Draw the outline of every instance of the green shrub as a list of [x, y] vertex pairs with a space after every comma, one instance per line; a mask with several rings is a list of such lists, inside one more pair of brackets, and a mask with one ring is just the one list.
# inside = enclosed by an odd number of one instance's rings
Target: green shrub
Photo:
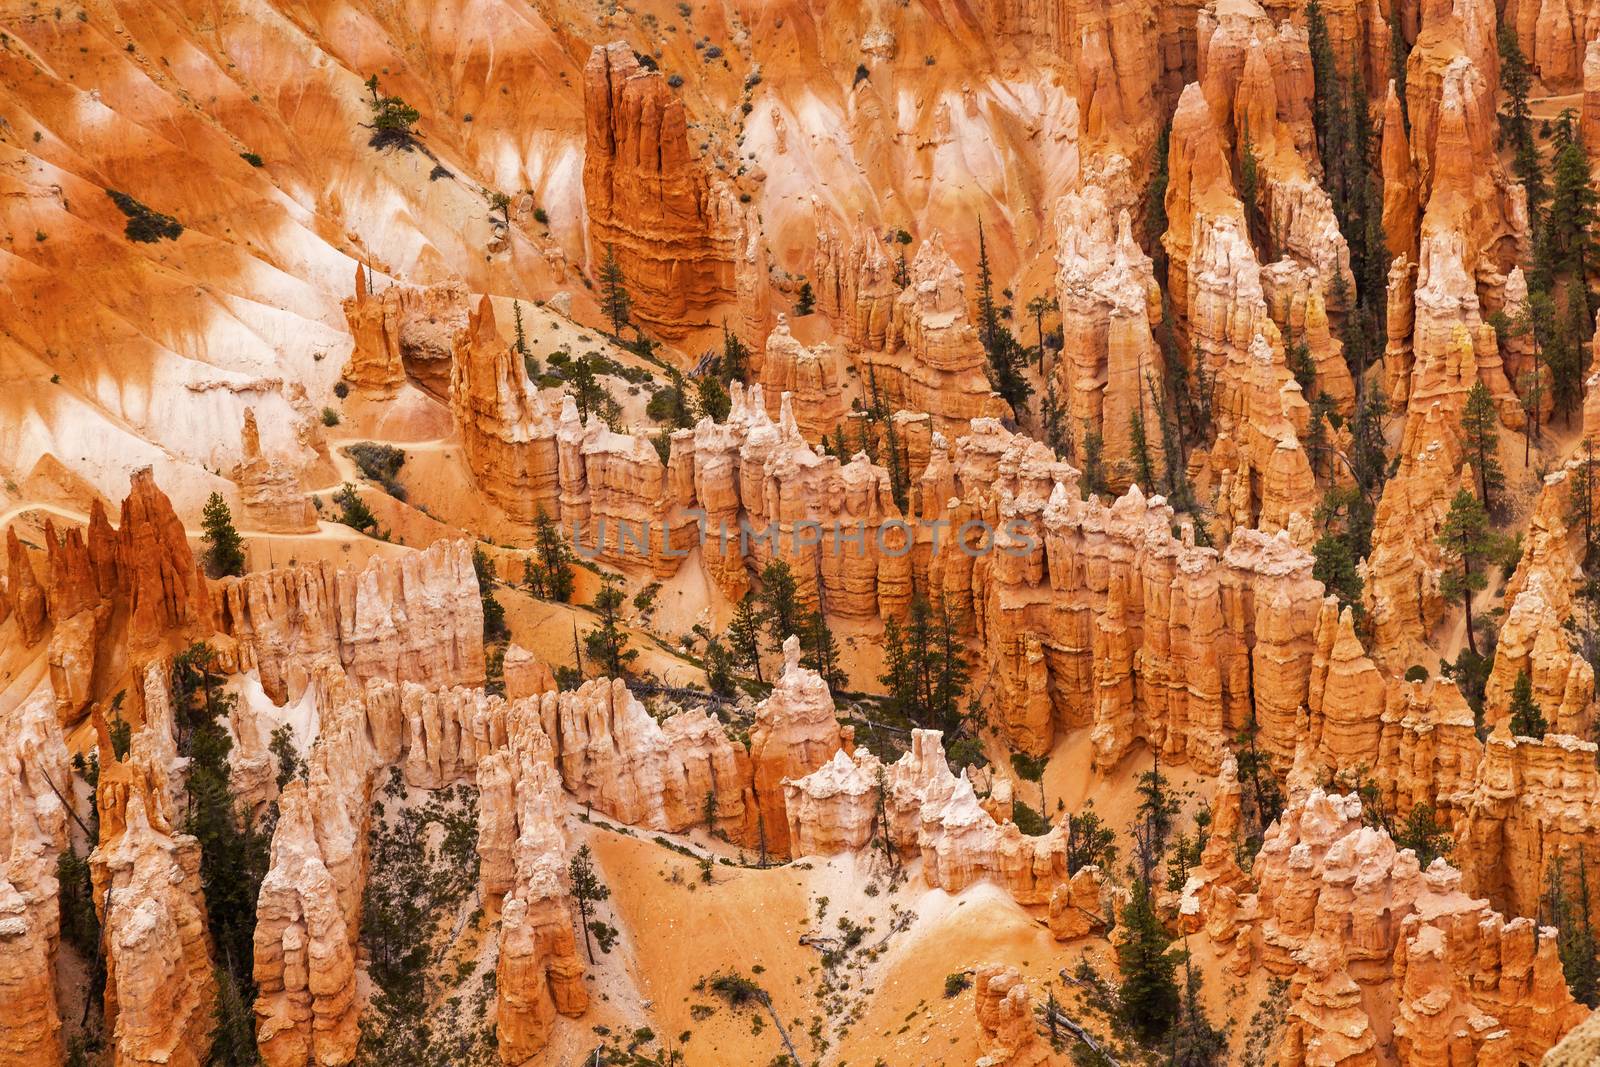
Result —
[[378, 483], [392, 496], [403, 501], [407, 498], [406, 490], [397, 480], [398, 471], [403, 466], [406, 456], [403, 450], [391, 445], [371, 442], [358, 442], [347, 447], [346, 451], [365, 478]]
[[174, 218], [156, 211], [134, 198], [117, 190], [107, 189], [107, 194], [128, 219], [125, 228], [125, 236], [130, 240], [142, 243], [156, 243], [163, 239], [176, 240], [183, 231], [182, 225]]

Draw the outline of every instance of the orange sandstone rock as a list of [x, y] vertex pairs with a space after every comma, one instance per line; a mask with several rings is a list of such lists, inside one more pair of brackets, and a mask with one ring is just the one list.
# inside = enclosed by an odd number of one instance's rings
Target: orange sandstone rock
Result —
[[54, 861], [67, 840], [66, 811], [52, 786], [70, 782], [67, 753], [51, 702], [42, 692], [0, 716], [0, 797], [0, 842], [4, 842], [4, 873], [0, 875], [0, 991], [8, 1007], [0, 1021], [0, 1066], [17, 1067], [60, 1062], [64, 1053], [54, 975], [59, 923], [59, 894]]
[[976, 1015], [985, 1055], [980, 1062], [988, 1067], [1036, 1067], [1050, 1059], [1047, 1046], [1037, 1035], [1030, 993], [1016, 968], [991, 963], [978, 969], [974, 979]]
[[694, 326], [710, 324], [712, 308], [735, 296], [734, 260], [738, 232], [737, 203], [731, 188], [690, 155], [685, 105], [658, 71], [641, 67], [629, 45], [619, 41], [593, 49], [584, 72], [586, 132], [583, 182], [591, 259], [598, 265], [611, 248], [627, 280], [636, 318], [667, 337], [677, 336]]

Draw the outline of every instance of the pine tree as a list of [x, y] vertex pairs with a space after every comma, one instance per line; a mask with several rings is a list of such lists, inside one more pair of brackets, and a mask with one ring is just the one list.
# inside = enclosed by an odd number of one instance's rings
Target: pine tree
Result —
[[623, 270], [616, 258], [613, 245], [608, 243], [600, 272], [601, 290], [601, 309], [611, 322], [613, 335], [620, 337], [624, 327], [628, 325], [632, 304]]
[[947, 737], [953, 737], [961, 723], [960, 704], [970, 682], [970, 670], [957, 619], [950, 609], [947, 599], [941, 595], [935, 614], [931, 672], [933, 682], [931, 690], [933, 718]]
[[1463, 489], [1456, 493], [1437, 541], [1444, 554], [1447, 568], [1440, 581], [1440, 593], [1448, 599], [1460, 599], [1463, 603], [1469, 649], [1477, 656], [1477, 651], [1471, 609], [1471, 597], [1488, 586], [1484, 568], [1488, 561], [1498, 554], [1499, 542], [1489, 527], [1488, 517], [1483, 505], [1470, 491]]
[[1570, 919], [1562, 926], [1559, 945], [1564, 974], [1573, 997], [1585, 1006], [1593, 1008], [1600, 1003], [1600, 948], [1591, 920], [1591, 896], [1587, 878], [1586, 850], [1580, 843], [1578, 863], [1577, 896], [1572, 903]]
[[761, 636], [765, 623], [765, 614], [756, 595], [748, 590], [738, 604], [727, 628], [728, 644], [735, 664], [752, 670], [758, 682], [763, 682], [761, 670]]
[[212, 1045], [205, 1067], [259, 1067], [261, 1062], [256, 1041], [254, 1014], [233, 976], [223, 966], [214, 967], [214, 979], [218, 988], [213, 1009]]
[[697, 398], [700, 411], [703, 416], [711, 418], [714, 422], [722, 422], [726, 420], [731, 411], [731, 397], [719, 378], [708, 374], [699, 378], [697, 384]]
[[1514, 154], [1512, 169], [1526, 190], [1530, 219], [1537, 224], [1543, 204], [1548, 195], [1538, 150], [1534, 139], [1532, 119], [1528, 101], [1533, 79], [1514, 30], [1502, 24], [1496, 28], [1500, 62], [1500, 86], [1506, 100], [1507, 114], [1501, 117], [1505, 134], [1510, 141]]
[[1081, 474], [1081, 490], [1084, 500], [1092, 496], [1105, 494], [1109, 491], [1103, 459], [1103, 438], [1099, 432], [1086, 423], [1083, 441], [1083, 462]]
[[[734, 664], [732, 656], [720, 640], [713, 637], [708, 640], [704, 660], [708, 686], [713, 693], [724, 698], [732, 698], [736, 692], [733, 671]], [[707, 818], [707, 826], [712, 825], [712, 820]]]
[[1069, 876], [1086, 866], [1097, 866], [1106, 874], [1115, 860], [1117, 851], [1115, 830], [1095, 812], [1092, 798], [1086, 801], [1082, 813], [1069, 814], [1067, 820], [1066, 850], [1067, 872]]
[[1041, 404], [1041, 421], [1045, 442], [1059, 458], [1071, 452], [1071, 439], [1065, 428], [1065, 413], [1058, 400], [1054, 376], [1047, 376], [1045, 383], [1045, 391]]
[[1390, 38], [1390, 73], [1401, 108], [1404, 129], [1409, 134], [1410, 129], [1407, 93], [1407, 61], [1411, 47], [1405, 39], [1399, 6], [1395, 5], [1391, 9], [1389, 20]]
[[979, 250], [978, 337], [988, 359], [988, 372], [993, 388], [1011, 407], [1019, 418], [1026, 413], [1026, 400], [1033, 390], [1021, 372], [1027, 356], [1002, 320], [994, 296], [991, 273], [981, 220], [979, 226]]
[[1121, 1018], [1145, 1044], [1154, 1045], [1166, 1036], [1180, 1010], [1180, 993], [1175, 979], [1176, 959], [1169, 951], [1172, 939], [1162, 925], [1155, 909], [1151, 888], [1147, 881], [1135, 879], [1131, 888], [1131, 897], [1121, 911], [1120, 938], [1116, 945], [1117, 966], [1121, 977], [1118, 993]]
[[205, 554], [206, 570], [212, 578], [244, 574], [245, 558], [241, 537], [232, 524], [231, 512], [221, 494], [213, 491], [204, 507], [202, 516], [203, 540], [209, 544]]
[[206, 913], [216, 959], [226, 970], [243, 1004], [252, 1003], [256, 992], [253, 980], [253, 945], [257, 900], [269, 861], [269, 838], [258, 831], [249, 812], [234, 803], [229, 755], [233, 745], [230, 726], [237, 698], [223, 688], [217, 653], [210, 645], [198, 641], [174, 656], [168, 679], [178, 755], [189, 761], [183, 829], [200, 844], [200, 881], [207, 905]]
[[349, 483], [344, 483], [339, 491], [335, 493], [332, 499], [340, 508], [337, 521], [354, 529], [376, 535], [378, 524], [376, 517], [361, 497], [355, 487]]
[[1480, 499], [1487, 510], [1495, 510], [1504, 486], [1504, 475], [1498, 459], [1498, 435], [1499, 417], [1491, 395], [1482, 381], [1478, 379], [1473, 383], [1461, 416], [1461, 427], [1464, 451], [1476, 474]]
[[1416, 855], [1420, 866], [1425, 869], [1437, 858], [1448, 856], [1453, 848], [1453, 835], [1449, 826], [1440, 824], [1432, 804], [1418, 803], [1413, 805], [1404, 825], [1394, 834], [1396, 845], [1401, 848], [1411, 848]]
[[394, 146], [409, 152], [415, 145], [418, 137], [413, 128], [420, 117], [418, 110], [408, 105], [399, 96], [380, 96], [378, 91], [379, 79], [375, 73], [365, 83], [371, 96], [369, 103], [373, 121], [369, 126], [373, 131], [369, 139], [369, 146], [380, 149]]
[[538, 597], [563, 603], [570, 601], [575, 585], [575, 572], [572, 563], [572, 552], [562, 537], [559, 530], [542, 505], [537, 508], [534, 524], [534, 546], [524, 570], [524, 581], [530, 593]]
[[738, 335], [732, 331], [724, 323], [723, 334], [723, 349], [717, 370], [719, 376], [724, 382], [743, 381], [748, 377], [750, 353], [749, 349]]
[[1135, 472], [1142, 490], [1148, 493], [1156, 491], [1155, 478], [1142, 415], [1139, 410], [1134, 410], [1130, 416], [1130, 438], [1135, 464]]
[[1170, 179], [1169, 163], [1171, 124], [1170, 120], [1161, 128], [1152, 156], [1152, 173], [1146, 192], [1144, 243], [1152, 258], [1156, 278], [1165, 286], [1167, 269], [1167, 255], [1162, 239], [1169, 226], [1165, 203], [1165, 198]]
[[795, 578], [787, 562], [774, 559], [764, 567], [760, 575], [761, 587], [760, 597], [769, 635], [769, 647], [776, 652], [789, 636], [802, 636], [805, 620]]
[[1359, 611], [1363, 584], [1358, 568], [1358, 558], [1347, 541], [1335, 533], [1324, 533], [1313, 546], [1313, 577], [1322, 583], [1327, 591], [1336, 597], [1342, 607], [1351, 607]]
[[1510, 716], [1509, 729], [1513, 736], [1540, 739], [1544, 737], [1548, 727], [1547, 723], [1533, 693], [1531, 678], [1526, 668], [1518, 671], [1513, 687], [1509, 708]]
[[885, 670], [879, 680], [888, 688], [895, 710], [921, 727], [943, 730], [951, 740], [962, 723], [961, 701], [971, 677], [958, 621], [942, 597], [937, 609], [920, 593], [913, 596], [904, 625], [892, 616], [884, 628]]
[[1568, 473], [1568, 497], [1566, 516], [1568, 526], [1582, 534], [1582, 566], [1586, 572], [1594, 567], [1597, 556], [1597, 536], [1600, 532], [1600, 525], [1596, 521], [1594, 497], [1600, 486], [1597, 482], [1595, 466], [1596, 458], [1592, 443], [1585, 438], [1581, 450], [1581, 463]]
[[1588, 295], [1580, 281], [1582, 275], [1577, 275], [1568, 283], [1565, 322], [1556, 328], [1554, 343], [1546, 354], [1550, 372], [1550, 390], [1555, 410], [1569, 417], [1581, 404], [1583, 393], [1584, 342], [1589, 321]]
[[837, 692], [845, 687], [848, 681], [840, 663], [838, 647], [822, 611], [816, 610], [806, 615], [801, 634], [802, 649], [801, 664], [817, 672], [830, 689]]
[[1038, 356], [1038, 366], [1040, 373], [1044, 373], [1045, 342], [1042, 327], [1042, 320], [1044, 315], [1059, 309], [1059, 299], [1053, 292], [1046, 292], [1035, 296], [1029, 300], [1026, 306], [1028, 313], [1035, 318]]
[[509, 633], [506, 622], [504, 609], [494, 594], [497, 573], [494, 561], [480, 546], [475, 545], [473, 551], [473, 563], [479, 589], [483, 616], [483, 635], [485, 642], [492, 643], [506, 638]]
[[629, 648], [629, 637], [620, 624], [619, 611], [626, 597], [615, 575], [605, 574], [591, 606], [599, 617], [599, 622], [584, 635], [584, 646], [589, 658], [601, 675], [612, 678], [620, 678], [626, 674], [639, 651]]
[[1558, 117], [1554, 142], [1558, 146], [1552, 164], [1552, 188], [1547, 227], [1550, 253], [1557, 268], [1572, 276], [1576, 285], [1584, 288], [1588, 265], [1595, 257], [1591, 231], [1600, 197], [1591, 183], [1587, 152], [1577, 131], [1575, 114], [1569, 107]]
[[514, 324], [514, 348], [526, 361], [531, 355], [527, 343], [522, 314], [519, 301], [513, 300]]
[[1193, 968], [1189, 952], [1186, 948], [1181, 954], [1184, 967], [1184, 988], [1179, 1013], [1169, 1035], [1167, 1063], [1172, 1067], [1218, 1067], [1227, 1062], [1228, 1040], [1227, 1029], [1213, 1026], [1207, 1016], [1200, 999], [1203, 982], [1201, 973]]
[[1235, 755], [1239, 781], [1250, 784], [1250, 789], [1245, 795], [1255, 828], [1254, 838], [1262, 834], [1281, 813], [1284, 801], [1281, 789], [1268, 761], [1258, 747], [1259, 723], [1252, 709], [1244, 726], [1235, 739]]
[[1252, 242], [1260, 246], [1265, 236], [1260, 219], [1260, 165], [1249, 130], [1247, 125], [1242, 133], [1239, 166], [1240, 170], [1239, 197], [1243, 207], [1247, 226]]
[[1600, 1002], [1600, 964], [1596, 957], [1600, 948], [1592, 925], [1585, 850], [1580, 844], [1577, 882], [1578, 900], [1568, 897], [1565, 855], [1556, 855], [1546, 874], [1546, 889], [1540, 901], [1540, 922], [1557, 928], [1558, 953], [1569, 989], [1575, 999], [1591, 1008]]
[[812, 314], [815, 308], [815, 298], [813, 290], [809, 282], [803, 282], [798, 292], [797, 301], [794, 307], [795, 317], [803, 317]]
[[577, 851], [570, 862], [568, 870], [571, 895], [580, 908], [580, 923], [583, 929], [587, 953], [591, 963], [595, 962], [590, 935], [590, 913], [594, 905], [610, 898], [610, 891], [601, 878], [594, 864], [590, 847], [585, 843]]

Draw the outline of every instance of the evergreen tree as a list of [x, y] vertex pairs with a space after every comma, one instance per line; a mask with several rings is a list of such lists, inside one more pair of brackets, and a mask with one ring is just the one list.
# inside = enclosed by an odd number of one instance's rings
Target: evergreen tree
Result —
[[799, 596], [797, 582], [787, 562], [775, 559], [765, 566], [760, 574], [761, 587], [760, 598], [768, 630], [769, 646], [774, 651], [781, 650], [784, 641], [790, 636], [801, 637], [804, 631], [805, 615]]
[[918, 726], [943, 730], [951, 740], [962, 723], [961, 701], [971, 676], [958, 623], [942, 597], [937, 610], [919, 593], [913, 596], [904, 625], [893, 616], [884, 626], [885, 672], [879, 679], [888, 689], [895, 709]]
[[332, 501], [340, 507], [337, 521], [354, 529], [376, 535], [378, 526], [377, 519], [353, 485], [345, 482], [339, 491], [334, 494]]
[[723, 348], [718, 367], [718, 375], [724, 382], [743, 381], [748, 377], [750, 353], [749, 349], [735, 332], [729, 330], [725, 323], [723, 331]]
[[590, 847], [585, 843], [577, 851], [570, 862], [568, 870], [570, 891], [580, 910], [580, 923], [583, 929], [587, 953], [591, 963], [594, 963], [593, 948], [590, 936], [590, 914], [595, 904], [608, 900], [611, 891], [601, 878], [594, 864]]
[[591, 606], [600, 619], [584, 636], [584, 648], [595, 668], [602, 676], [618, 678], [625, 676], [639, 652], [629, 647], [629, 637], [620, 624], [619, 611], [626, 597], [615, 575], [604, 574], [601, 589], [596, 593]]
[[1401, 848], [1410, 848], [1415, 852], [1420, 866], [1426, 869], [1437, 858], [1448, 856], [1453, 848], [1453, 836], [1449, 826], [1440, 824], [1432, 804], [1418, 803], [1413, 806], [1405, 823], [1394, 835], [1396, 845]]
[[1144, 244], [1152, 258], [1156, 278], [1166, 286], [1167, 256], [1162, 240], [1169, 226], [1165, 203], [1165, 198], [1170, 179], [1169, 163], [1171, 124], [1170, 120], [1161, 128], [1152, 157], [1152, 175], [1147, 187], [1144, 235]]
[[1117, 851], [1115, 830], [1100, 818], [1093, 805], [1093, 799], [1088, 799], [1082, 812], [1068, 815], [1066, 827], [1067, 831], [1066, 851], [1067, 871], [1069, 876], [1086, 866], [1097, 866], [1106, 874], [1115, 860]]
[[1155, 909], [1151, 888], [1146, 880], [1134, 879], [1129, 900], [1122, 909], [1116, 952], [1118, 969], [1121, 977], [1118, 993], [1122, 1021], [1147, 1045], [1154, 1045], [1164, 1039], [1180, 1011], [1180, 993], [1175, 979], [1176, 959], [1169, 951], [1172, 939], [1162, 925]]
[[506, 622], [504, 609], [493, 593], [497, 576], [495, 561], [476, 544], [473, 550], [473, 563], [479, 589], [483, 616], [483, 636], [486, 643], [492, 643], [505, 639], [509, 634]]
[[1045, 340], [1042, 328], [1042, 320], [1044, 315], [1059, 309], [1059, 298], [1052, 292], [1047, 292], [1032, 297], [1026, 305], [1028, 313], [1035, 318], [1036, 326], [1038, 365], [1040, 373], [1044, 373]]
[[1142, 490], [1148, 493], [1156, 491], [1155, 478], [1142, 415], [1140, 411], [1136, 410], [1130, 414], [1130, 439], [1135, 465], [1135, 472]]
[[258, 831], [248, 811], [239, 809], [233, 801], [229, 756], [232, 746], [230, 723], [237, 698], [224, 690], [215, 650], [205, 643], [195, 643], [173, 657], [169, 684], [178, 753], [189, 761], [183, 829], [200, 843], [200, 875], [215, 956], [243, 1005], [254, 1000], [253, 947], [257, 899], [269, 863], [269, 836]]
[[1585, 438], [1581, 448], [1581, 463], [1568, 473], [1568, 493], [1566, 513], [1568, 527], [1582, 533], [1582, 566], [1586, 572], [1594, 567], [1597, 556], [1597, 537], [1600, 533], [1600, 524], [1596, 520], [1594, 497], [1600, 486], [1597, 482], [1595, 465], [1596, 459], [1592, 443]]
[[670, 367], [667, 371], [668, 384], [654, 392], [646, 406], [646, 416], [672, 430], [692, 428], [696, 421], [687, 384], [681, 372]]
[[581, 418], [587, 419], [592, 415], [604, 415], [607, 403], [614, 403], [606, 389], [598, 380], [594, 361], [587, 354], [567, 362], [562, 374], [570, 388]]
[[1461, 427], [1464, 451], [1476, 474], [1480, 499], [1486, 509], [1493, 511], [1497, 507], [1504, 484], [1504, 475], [1498, 459], [1498, 437], [1499, 417], [1491, 395], [1480, 378], [1473, 383], [1461, 416]]
[[1590, 897], [1585, 850], [1579, 845], [1577, 900], [1568, 897], [1565, 858], [1559, 854], [1551, 864], [1546, 876], [1546, 891], [1541, 901], [1541, 922], [1556, 926], [1558, 952], [1569, 989], [1575, 999], [1589, 1007], [1600, 1005], [1600, 964], [1596, 954], [1600, 951], [1590, 917]]
[[809, 281], [803, 282], [799, 290], [794, 310], [796, 317], [803, 317], [812, 314], [815, 308], [815, 296]]
[[1570, 418], [1581, 403], [1583, 394], [1584, 339], [1587, 335], [1589, 322], [1588, 295], [1581, 282], [1581, 275], [1577, 275], [1568, 283], [1565, 322], [1554, 331], [1555, 339], [1547, 354], [1550, 373], [1550, 390], [1555, 410]]
[[1201, 973], [1193, 968], [1189, 952], [1185, 949], [1181, 955], [1184, 966], [1184, 989], [1178, 1016], [1169, 1034], [1167, 1067], [1218, 1067], [1227, 1062], [1228, 1038], [1227, 1029], [1213, 1026], [1206, 1015], [1200, 998], [1203, 982]]
[[1313, 577], [1324, 585], [1328, 592], [1337, 597], [1341, 607], [1352, 607], [1359, 613], [1363, 583], [1358, 570], [1358, 558], [1347, 541], [1342, 537], [1332, 533], [1324, 533], [1313, 546]]
[[761, 670], [761, 635], [766, 623], [765, 613], [756, 595], [748, 590], [738, 604], [728, 626], [727, 637], [733, 663], [751, 670], [759, 683], [763, 681]]
[[[708, 686], [713, 693], [724, 698], [732, 698], [736, 691], [733, 673], [733, 659], [727, 648], [717, 638], [713, 637], [708, 640], [704, 660]], [[714, 819], [707, 819], [707, 826], [713, 825]]]
[[1002, 320], [994, 295], [983, 227], [979, 222], [979, 245], [978, 336], [987, 356], [989, 377], [993, 388], [1010, 406], [1018, 418], [1026, 413], [1026, 402], [1033, 389], [1021, 372], [1026, 360], [1026, 354]]
[[950, 609], [948, 601], [942, 594], [934, 614], [930, 674], [932, 678], [930, 711], [932, 720], [939, 723], [946, 736], [954, 737], [961, 723], [960, 704], [970, 682], [970, 670], [964, 643], [961, 639], [959, 622]]
[[1255, 152], [1250, 132], [1248, 126], [1242, 131], [1239, 166], [1240, 170], [1239, 197], [1243, 207], [1247, 226], [1252, 242], [1259, 246], [1264, 244], [1264, 228], [1261, 224], [1259, 199], [1260, 193], [1260, 162]]
[[1387, 477], [1388, 460], [1385, 451], [1383, 417], [1386, 400], [1377, 388], [1368, 388], [1363, 390], [1351, 427], [1351, 447], [1350, 464], [1352, 476], [1368, 501], [1376, 501], [1380, 495]]
[[1136, 790], [1141, 798], [1138, 808], [1138, 831], [1136, 835], [1136, 847], [1140, 849], [1140, 875], [1147, 881], [1165, 849], [1166, 840], [1179, 809], [1177, 799], [1168, 792], [1168, 781], [1160, 768], [1160, 754], [1158, 750], [1153, 768], [1139, 775]]
[[202, 517], [203, 539], [208, 545], [204, 556], [207, 573], [214, 578], [244, 574], [245, 558], [241, 537], [233, 525], [230, 510], [221, 494], [213, 491], [204, 507]]
[[1595, 259], [1591, 230], [1600, 196], [1591, 183], [1587, 152], [1577, 131], [1575, 114], [1569, 107], [1557, 119], [1554, 143], [1557, 147], [1552, 164], [1552, 190], [1547, 222], [1549, 254], [1557, 268], [1572, 276], [1577, 287], [1586, 289], [1587, 265]]
[[840, 662], [840, 656], [836, 642], [821, 610], [815, 610], [807, 615], [800, 635], [802, 646], [801, 664], [817, 672], [834, 692], [844, 689], [848, 681]]
[[212, 1046], [205, 1067], [257, 1067], [261, 1063], [256, 1040], [254, 1013], [232, 976], [224, 967], [214, 968], [214, 977], [217, 987], [216, 999], [213, 1008]]
[[1486, 588], [1487, 578], [1484, 569], [1490, 560], [1500, 554], [1500, 542], [1490, 529], [1487, 514], [1481, 502], [1470, 491], [1463, 489], [1456, 493], [1437, 541], [1445, 557], [1447, 568], [1440, 581], [1440, 592], [1448, 599], [1460, 599], [1463, 603], [1469, 648], [1475, 656], [1477, 652], [1471, 608], [1472, 595]]
[[1259, 723], [1252, 708], [1244, 727], [1235, 739], [1235, 756], [1239, 780], [1250, 785], [1249, 791], [1244, 794], [1245, 808], [1251, 816], [1254, 829], [1252, 840], [1258, 840], [1268, 826], [1280, 816], [1284, 802], [1282, 792], [1268, 760], [1258, 747]]
[[1312, 400], [1316, 377], [1316, 366], [1311, 357], [1308, 341], [1303, 337], [1290, 346], [1286, 362], [1291, 373], [1307, 401]]
[[1407, 94], [1407, 64], [1410, 48], [1404, 34], [1399, 6], [1392, 7], [1389, 19], [1390, 39], [1390, 73], [1401, 108], [1404, 129], [1409, 134], [1410, 130]]
[[1086, 501], [1090, 496], [1103, 495], [1109, 492], [1103, 458], [1103, 437], [1086, 422], [1083, 443], [1083, 461], [1081, 475], [1081, 491]]
[[611, 323], [613, 335], [620, 337], [624, 327], [628, 325], [632, 304], [623, 270], [616, 258], [613, 245], [608, 243], [600, 272], [601, 292], [601, 309]]
[[1193, 510], [1194, 505], [1188, 481], [1176, 411], [1169, 413], [1157, 392], [1154, 376], [1146, 372], [1146, 392], [1152, 407], [1156, 412], [1160, 424], [1163, 465], [1166, 475], [1168, 501], [1176, 510]]
[[575, 573], [572, 561], [572, 552], [561, 535], [556, 524], [541, 504], [537, 509], [534, 524], [534, 546], [524, 566], [524, 583], [531, 594], [540, 598], [564, 603], [570, 601], [575, 585]]
[[1059, 402], [1054, 378], [1052, 374], [1046, 378], [1044, 395], [1041, 404], [1041, 421], [1045, 442], [1059, 458], [1071, 454], [1071, 439], [1065, 428], [1065, 413]]
[[522, 314], [519, 301], [514, 299], [513, 303], [514, 323], [514, 349], [526, 360], [532, 356], [527, 344]]
[[369, 105], [372, 115], [370, 127], [373, 131], [369, 139], [369, 146], [380, 149], [394, 146], [409, 152], [415, 145], [418, 137], [413, 128], [420, 117], [418, 110], [408, 105], [399, 96], [380, 96], [378, 90], [378, 77], [374, 73], [365, 83], [371, 97]]
[[1530, 218], [1537, 225], [1542, 207], [1548, 195], [1537, 145], [1534, 138], [1533, 125], [1528, 99], [1533, 79], [1514, 30], [1502, 24], [1496, 29], [1500, 63], [1500, 86], [1506, 102], [1507, 113], [1501, 116], [1503, 136], [1510, 141], [1513, 152], [1512, 169], [1526, 190]]
[[731, 410], [731, 398], [719, 377], [707, 374], [699, 378], [697, 384], [697, 397], [699, 409], [702, 414], [716, 422], [722, 422], [726, 420]]
[[1509, 708], [1510, 716], [1509, 729], [1513, 736], [1542, 739], [1549, 727], [1533, 694], [1531, 678], [1527, 670], [1523, 669], [1518, 672], [1513, 687]]

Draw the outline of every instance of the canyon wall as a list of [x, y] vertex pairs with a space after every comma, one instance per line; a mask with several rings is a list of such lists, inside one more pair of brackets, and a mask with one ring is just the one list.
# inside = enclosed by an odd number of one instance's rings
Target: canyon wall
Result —
[[585, 137], [583, 179], [591, 270], [597, 277], [605, 257], [612, 255], [627, 281], [633, 313], [641, 323], [665, 337], [677, 337], [693, 326], [710, 324], [710, 311], [735, 295], [734, 262], [739, 230], [738, 205], [732, 189], [691, 154], [685, 105], [653, 64], [642, 66], [626, 43], [616, 42], [593, 49], [584, 71]]

